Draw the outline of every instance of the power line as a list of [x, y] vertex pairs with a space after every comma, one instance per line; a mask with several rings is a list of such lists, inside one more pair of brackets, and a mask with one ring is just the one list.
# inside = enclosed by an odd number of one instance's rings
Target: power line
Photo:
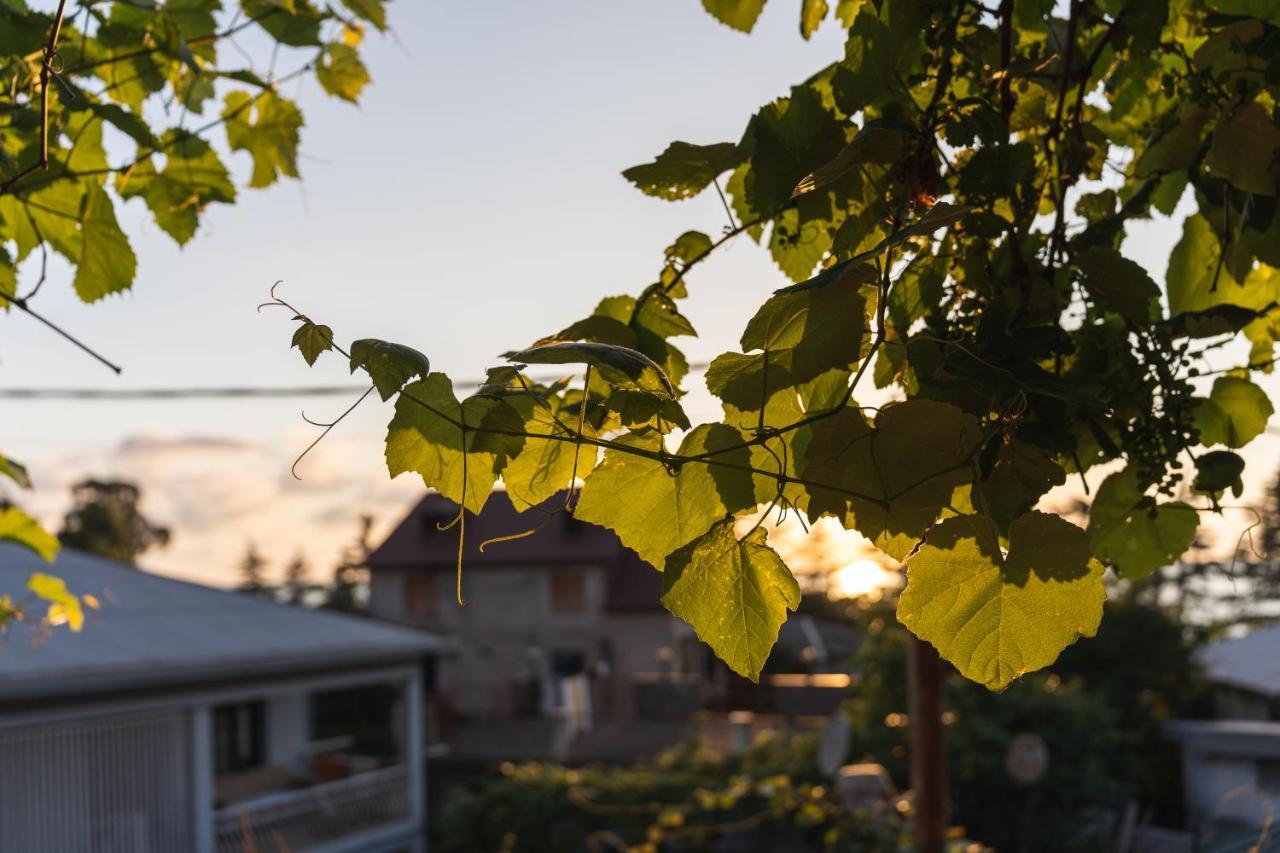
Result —
[[[297, 398], [359, 395], [368, 389], [367, 385], [352, 385], [263, 387], [245, 386], [201, 387], [167, 387], [120, 389], [90, 388], [0, 388], [0, 399], [23, 400], [100, 401], [134, 401], [200, 399]], [[462, 389], [479, 388], [485, 380], [473, 380], [457, 381], [454, 387]], [[709, 366], [705, 363], [689, 364], [689, 371], [695, 373], [703, 371]], [[554, 377], [541, 378], [529, 377], [533, 381], [542, 383], [553, 381]]]

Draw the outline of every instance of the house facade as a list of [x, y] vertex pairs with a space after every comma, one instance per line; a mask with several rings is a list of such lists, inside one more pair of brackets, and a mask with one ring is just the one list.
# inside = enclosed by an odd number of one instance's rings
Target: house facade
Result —
[[[688, 628], [661, 607], [661, 575], [623, 545], [611, 531], [578, 521], [566, 513], [529, 512], [518, 515], [504, 492], [492, 495], [480, 516], [468, 518], [461, 581], [465, 606], [457, 605], [457, 529], [441, 530], [456, 514], [456, 505], [435, 494], [423, 498], [370, 558], [370, 612], [379, 618], [451, 638], [456, 652], [438, 662], [433, 692], [450, 712], [468, 718], [531, 716], [557, 712], [625, 716], [635, 709], [631, 686], [637, 673], [682, 673], [702, 665], [705, 650]], [[542, 523], [546, 526], [527, 538], [481, 546], [486, 540], [523, 531]], [[544, 505], [548, 511], [564, 500], [562, 495]]]
[[10, 627], [0, 659], [0, 848], [26, 851], [198, 851], [366, 851], [422, 849], [425, 833], [423, 664], [442, 650], [442, 641], [428, 634], [325, 611], [312, 611], [169, 579], [65, 549], [52, 568], [17, 546], [0, 544], [0, 593], [24, 599], [26, 578], [37, 570], [62, 576], [73, 593], [93, 595], [103, 603], [76, 634], [63, 627], [39, 637], [22, 624]]

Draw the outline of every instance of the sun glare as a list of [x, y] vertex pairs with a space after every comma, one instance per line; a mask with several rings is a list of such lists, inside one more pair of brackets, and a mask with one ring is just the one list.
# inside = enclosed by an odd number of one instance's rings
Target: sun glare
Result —
[[839, 568], [833, 572], [830, 579], [829, 594], [834, 598], [852, 598], [864, 596], [878, 591], [891, 583], [891, 574], [879, 562], [869, 559], [859, 559]]

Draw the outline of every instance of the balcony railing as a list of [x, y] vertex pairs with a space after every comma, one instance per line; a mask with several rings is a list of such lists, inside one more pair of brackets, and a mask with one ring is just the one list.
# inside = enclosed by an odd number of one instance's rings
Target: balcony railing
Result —
[[217, 853], [268, 853], [274, 851], [294, 853], [327, 844], [406, 820], [410, 815], [407, 774], [404, 766], [398, 765], [303, 789], [276, 793], [231, 805], [216, 811], [214, 824]]

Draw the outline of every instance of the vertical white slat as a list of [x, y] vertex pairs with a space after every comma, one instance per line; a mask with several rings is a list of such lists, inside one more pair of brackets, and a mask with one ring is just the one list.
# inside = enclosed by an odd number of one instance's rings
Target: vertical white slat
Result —
[[404, 708], [407, 716], [405, 730], [405, 765], [407, 772], [407, 790], [409, 812], [414, 821], [417, 837], [413, 849], [425, 851], [426, 823], [425, 808], [426, 786], [424, 762], [425, 753], [424, 730], [423, 686], [421, 669], [415, 667], [404, 684]]
[[214, 772], [213, 765], [213, 740], [210, 708], [207, 703], [191, 707], [189, 714], [189, 743], [188, 750], [192, 783], [190, 787], [191, 794], [190, 813], [192, 817], [192, 850], [196, 853], [212, 853], [214, 848], [213, 791]]

